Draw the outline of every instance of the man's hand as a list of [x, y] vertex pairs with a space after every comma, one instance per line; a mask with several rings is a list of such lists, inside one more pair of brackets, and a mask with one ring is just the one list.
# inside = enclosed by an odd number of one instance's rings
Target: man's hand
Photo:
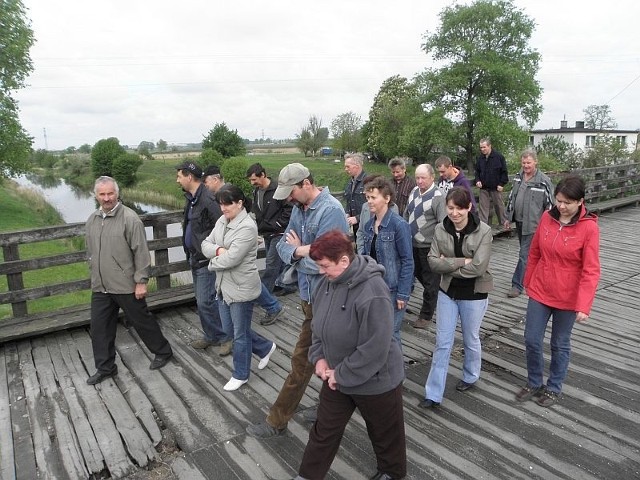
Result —
[[483, 182], [479, 181], [477, 183], [476, 181], [476, 185], [478, 188], [482, 188], [482, 183]]
[[499, 184], [496, 188], [496, 189], [498, 192], [502, 192], [504, 189], [504, 187], [500, 185]]
[[324, 381], [327, 380], [328, 377], [326, 373], [329, 369], [329, 367], [328, 362], [324, 359], [320, 359], [316, 362], [315, 367], [315, 374]]
[[583, 312], [576, 312], [576, 322], [579, 323], [586, 323], [588, 319], [589, 315]]
[[358, 224], [358, 218], [354, 216], [347, 216], [346, 219], [349, 226], [350, 224], [350, 226]]
[[146, 297], [147, 293], [147, 284], [140, 283], [136, 283], [134, 294], [136, 299], [142, 299]]
[[302, 241], [298, 236], [295, 231], [291, 230], [285, 235], [285, 240], [287, 244], [295, 246], [296, 248], [294, 255], [295, 258], [301, 258], [309, 256], [310, 245], [302, 245]]

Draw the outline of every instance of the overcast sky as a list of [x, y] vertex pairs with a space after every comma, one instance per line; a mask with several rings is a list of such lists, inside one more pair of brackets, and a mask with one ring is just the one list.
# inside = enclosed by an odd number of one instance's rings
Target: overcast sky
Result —
[[[364, 120], [383, 81], [396, 74], [410, 78], [427, 67], [427, 57], [420, 49], [424, 32], [434, 32], [439, 25], [439, 12], [453, 2], [440, 0], [329, 0], [324, 2], [300, 0], [243, 0], [216, 2], [210, 0], [158, 1], [124, 0], [92, 1], [83, 0], [23, 0], [37, 40], [31, 52], [34, 68], [27, 87], [15, 94], [20, 103], [22, 124], [34, 138], [34, 148], [62, 149], [114, 136], [123, 144], [136, 146], [142, 141], [166, 140], [170, 144], [197, 142], [217, 123], [224, 122], [244, 138], [293, 138], [313, 113], [328, 127], [335, 116], [352, 110]], [[620, 129], [640, 129], [640, 57], [638, 25], [640, 1], [623, 0], [595, 5], [576, 0], [516, 0], [516, 5], [538, 23], [531, 45], [542, 54], [541, 70], [535, 73], [544, 90], [542, 101], [544, 112], [535, 128], [558, 128], [565, 115], [569, 125], [583, 118], [583, 110], [589, 105], [609, 104]]]

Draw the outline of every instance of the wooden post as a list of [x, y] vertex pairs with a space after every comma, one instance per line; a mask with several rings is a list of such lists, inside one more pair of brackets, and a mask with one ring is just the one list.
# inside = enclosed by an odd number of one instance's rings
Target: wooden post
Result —
[[[23, 290], [24, 286], [22, 272], [13, 273], [7, 274], [8, 291]], [[7, 245], [3, 245], [4, 262], [19, 260], [19, 251], [18, 244], [12, 243]], [[12, 312], [14, 317], [26, 316], [28, 313], [26, 301], [20, 301], [18, 302], [12, 303]]]

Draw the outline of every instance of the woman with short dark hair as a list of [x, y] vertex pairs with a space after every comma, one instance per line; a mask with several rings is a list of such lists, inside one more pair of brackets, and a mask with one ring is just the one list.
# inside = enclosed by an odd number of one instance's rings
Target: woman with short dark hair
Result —
[[[584, 205], [585, 181], [577, 175], [569, 175], [560, 181], [555, 188], [555, 206], [543, 215], [532, 241], [523, 284], [529, 297], [524, 334], [525, 340], [528, 378], [527, 383], [516, 395], [516, 400], [522, 402], [534, 398], [540, 406], [549, 407], [555, 404], [560, 397], [563, 383], [567, 373], [571, 353], [570, 338], [575, 322], [585, 323], [588, 319], [600, 276], [599, 247], [599, 229], [596, 216], [588, 211]], [[547, 383], [543, 384], [544, 362], [543, 345], [546, 328], [551, 316], [552, 320], [550, 345], [551, 358]]]
[[275, 343], [266, 339], [252, 330], [251, 325], [254, 301], [260, 296], [262, 286], [256, 262], [257, 254], [257, 226], [246, 210], [246, 199], [241, 189], [234, 185], [227, 184], [218, 191], [216, 196], [223, 214], [218, 220], [210, 235], [202, 243], [202, 252], [206, 257], [211, 259], [208, 268], [216, 272], [216, 286], [220, 315], [225, 332], [229, 333], [233, 332], [233, 376], [223, 388], [227, 391], [236, 390], [249, 380], [252, 352], [260, 358], [258, 369], [264, 369], [276, 348]]
[[488, 305], [488, 293], [493, 289], [493, 279], [488, 269], [491, 253], [492, 235], [490, 227], [473, 212], [470, 193], [466, 188], [457, 186], [450, 189], [446, 196], [447, 217], [436, 227], [428, 258], [431, 270], [442, 275], [438, 294], [436, 318], [436, 343], [429, 373], [425, 387], [425, 398], [418, 404], [424, 408], [434, 408], [439, 406], [444, 393], [449, 362], [457, 324], [460, 318], [464, 350], [462, 378], [456, 385], [457, 391], [465, 391], [473, 388], [480, 375], [481, 367], [481, 344], [479, 336], [480, 327]]
[[310, 245], [310, 256], [316, 263], [323, 277], [313, 294], [312, 344], [309, 350], [309, 361], [315, 366], [315, 374], [323, 380], [316, 422], [311, 429], [297, 479], [324, 479], [337, 452], [346, 426], [354, 410], [358, 408], [365, 421], [377, 460], [377, 471], [373, 479], [402, 479], [406, 474], [406, 451], [402, 395], [402, 382], [404, 378], [404, 366], [399, 343], [393, 340], [393, 311], [388, 289], [382, 277], [384, 269], [369, 257], [354, 254], [351, 239], [341, 231], [332, 230], [319, 237]]

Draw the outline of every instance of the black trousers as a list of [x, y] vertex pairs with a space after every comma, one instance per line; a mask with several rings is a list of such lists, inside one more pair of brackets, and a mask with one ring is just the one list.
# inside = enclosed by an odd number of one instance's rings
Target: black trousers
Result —
[[[399, 479], [406, 476], [406, 445], [403, 412], [402, 384], [390, 391], [376, 395], [348, 395], [329, 388], [327, 382], [324, 382], [321, 389], [317, 420], [310, 431], [309, 438], [299, 471], [300, 476], [308, 480], [324, 479], [332, 463], [340, 445], [346, 426], [357, 406], [366, 424], [367, 431], [375, 453], [377, 462], [377, 470]], [[366, 475], [376, 473], [372, 471]]]
[[413, 248], [414, 270], [415, 276], [424, 288], [423, 293], [423, 301], [420, 312], [419, 318], [429, 321], [431, 320], [436, 310], [439, 286], [441, 279], [441, 274], [433, 273], [428, 263], [428, 254], [431, 248]]
[[171, 347], [162, 333], [156, 319], [148, 309], [145, 299], [136, 299], [134, 294], [112, 294], [97, 292], [92, 292], [91, 305], [91, 318], [90, 329], [95, 366], [99, 372], [110, 373], [115, 369], [115, 342], [117, 327], [117, 319], [119, 310], [121, 307], [127, 318], [149, 350], [154, 354], [164, 356], [172, 353]]

